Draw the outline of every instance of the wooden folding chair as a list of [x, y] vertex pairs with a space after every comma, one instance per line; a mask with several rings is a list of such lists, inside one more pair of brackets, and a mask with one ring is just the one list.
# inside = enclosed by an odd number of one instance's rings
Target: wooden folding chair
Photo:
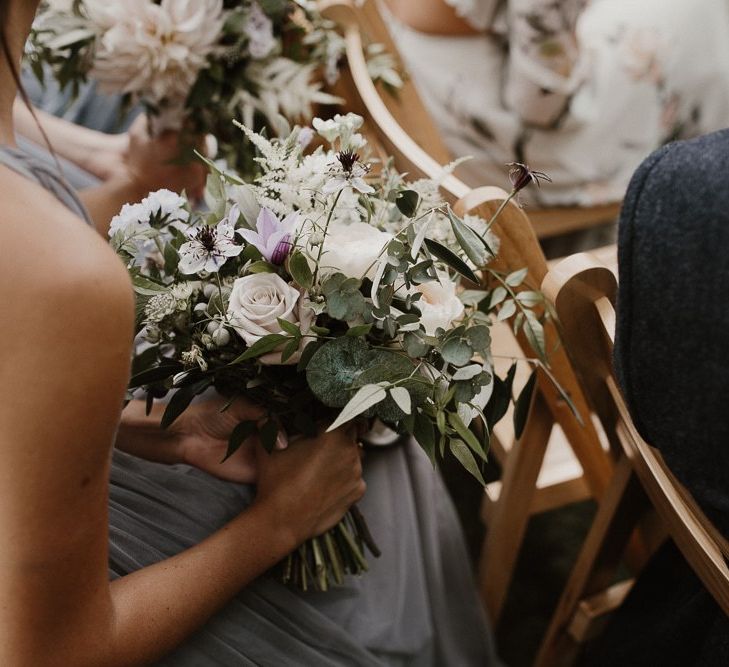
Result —
[[[514, 433], [509, 420], [504, 420], [492, 440], [493, 451], [502, 465], [503, 475], [500, 484], [485, 495], [483, 513], [488, 520], [488, 531], [479, 566], [479, 578], [482, 597], [493, 620], [498, 618], [503, 605], [529, 517], [534, 510], [542, 510], [587, 497], [601, 497], [612, 471], [611, 461], [603, 449], [569, 360], [559, 344], [553, 326], [547, 322], [546, 333], [552, 372], [562, 387], [567, 391], [582, 417], [581, 424], [544, 373], [540, 373], [531, 416], [518, 443], [514, 443]], [[435, 159], [429, 151], [434, 148], [440, 151], [435, 128], [429, 131], [410, 136], [397, 121], [392, 101], [385, 102], [370, 78], [365, 58], [362, 32], [365, 21], [382, 21], [369, 1], [358, 11], [352, 1], [324, 2], [324, 13], [341, 26], [346, 44], [348, 67], [342, 74], [339, 91], [355, 111], [365, 117], [371, 143], [381, 146], [383, 154], [393, 156], [399, 172], [408, 172], [411, 178], [431, 178], [440, 180], [443, 195], [460, 215], [470, 211], [488, 219], [508, 195], [500, 188], [484, 187], [472, 190], [453, 174], [442, 178], [444, 154]], [[527, 288], [538, 288], [547, 271], [547, 263], [529, 219], [517, 205], [513, 203], [506, 207], [493, 230], [502, 240], [497, 269], [507, 271], [528, 268]], [[575, 456], [578, 475], [554, 480], [552, 484], [540, 484], [539, 480], [546, 449], [556, 425], [560, 426]], [[494, 329], [494, 346], [499, 354], [522, 356], [530, 349], [522, 338], [515, 339], [507, 323]], [[414, 87], [401, 91], [401, 118], [406, 122], [421, 105]]]
[[551, 622], [536, 661], [537, 667], [566, 666], [574, 663], [581, 643], [592, 637], [605, 621], [606, 615], [620, 604], [630, 587], [630, 582], [613, 583], [628, 540], [641, 517], [654, 511], [694, 571], [725, 613], [729, 614], [729, 571], [725, 559], [729, 554], [729, 545], [670, 471], [659, 452], [645, 442], [637, 432], [615, 379], [612, 362], [615, 322], [614, 306], [617, 284], [614, 274], [588, 254], [579, 254], [563, 260], [546, 275], [542, 288], [557, 310], [562, 336], [594, 410], [619, 459], [608, 488], [599, 505], [597, 514]]
[[[404, 85], [395, 95], [386, 93], [380, 97], [393, 118], [431, 157], [442, 164], [448, 164], [454, 158], [446, 146], [435, 123], [423, 104], [412, 79], [406, 77]], [[619, 215], [620, 203], [586, 207], [574, 206], [539, 208], [529, 208], [529, 218], [538, 238], [546, 238], [584, 229], [615, 221]], [[400, 70], [404, 72], [405, 68], [380, 10], [380, 0], [365, 0], [361, 3], [354, 0], [324, 0], [319, 3], [333, 20], [355, 20], [362, 40], [366, 40], [365, 44], [376, 43], [384, 45], [388, 53], [398, 59]], [[353, 84], [358, 90], [345, 86], [339, 91], [346, 101], [348, 109], [361, 113], [365, 111], [361, 104], [363, 77], [367, 76], [365, 63], [364, 69], [357, 67], [352, 70]], [[477, 187], [483, 184], [467, 182], [470, 187]]]

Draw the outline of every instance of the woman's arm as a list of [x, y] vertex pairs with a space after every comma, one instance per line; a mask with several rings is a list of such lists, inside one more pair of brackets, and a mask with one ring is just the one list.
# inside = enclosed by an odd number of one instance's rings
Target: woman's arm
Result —
[[[109, 135], [85, 128], [37, 110], [36, 114], [53, 148], [58, 154], [101, 178], [103, 182], [96, 186], [83, 190], [80, 195], [99, 232], [105, 237], [111, 220], [125, 203], [138, 202], [152, 191], [165, 188], [178, 192], [185, 190], [192, 200], [201, 198], [204, 190], [206, 171], [202, 164], [194, 160], [184, 164], [179, 163], [179, 134], [169, 132], [152, 138], [148, 132], [148, 121], [144, 115], [137, 118], [127, 133], [119, 135]], [[43, 146], [46, 142], [29, 109], [17, 99], [12, 110], [18, 133]]]
[[13, 105], [13, 118], [17, 133], [41, 146], [45, 146], [45, 139], [39, 127], [41, 125], [57, 154], [104, 181], [124, 171], [123, 156], [129, 141], [126, 134], [107, 134], [78, 125], [54, 116], [39, 109], [34, 109], [35, 117], [19, 97]]
[[259, 462], [259, 492], [255, 505], [192, 550], [108, 584], [108, 481], [110, 452], [128, 377], [133, 324], [133, 297], [125, 269], [105, 243], [41, 189], [0, 166], [3, 219], [0, 228], [0, 300], [3, 304], [0, 358], [0, 600], [0, 664], [93, 666], [139, 665], [152, 662], [186, 638], [243, 587], [306, 538], [329, 529], [364, 492], [358, 449], [352, 437], [342, 431], [265, 456]]

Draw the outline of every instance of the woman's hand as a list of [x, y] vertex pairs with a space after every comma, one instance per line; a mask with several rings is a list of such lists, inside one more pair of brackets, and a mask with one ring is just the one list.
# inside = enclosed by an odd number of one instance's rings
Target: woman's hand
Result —
[[[157, 136], [151, 136], [149, 129], [149, 122], [146, 115], [140, 115], [131, 126], [126, 136], [126, 145], [121, 157], [123, 166], [128, 176], [142, 191], [149, 192], [164, 188], [180, 193], [184, 190], [191, 199], [198, 200], [203, 197], [207, 170], [198, 159], [180, 162], [180, 135], [175, 132], [167, 131]], [[202, 142], [197, 148], [200, 152], [205, 153]]]
[[[258, 406], [241, 398], [236, 399], [228, 408], [222, 411], [228, 402], [222, 398], [212, 398], [192, 405], [169, 427], [175, 442], [179, 457], [184, 463], [191, 465], [224, 480], [242, 483], [254, 483], [258, 479], [257, 466], [256, 441], [252, 438], [247, 441], [229, 458], [223, 462], [228, 448], [229, 437], [235, 427], [242, 421], [254, 420], [258, 421], [265, 417], [265, 411]], [[279, 448], [286, 445], [285, 435], [280, 431], [279, 440]]]
[[258, 450], [258, 463], [259, 475], [256, 505], [267, 506], [282, 530], [292, 530], [296, 545], [327, 531], [339, 521], [348, 509], [362, 497], [366, 488], [362, 475], [361, 450], [358, 446], [353, 427], [348, 425], [331, 433], [322, 433], [314, 439], [300, 439], [291, 443], [286, 450], [267, 453], [259, 446]]

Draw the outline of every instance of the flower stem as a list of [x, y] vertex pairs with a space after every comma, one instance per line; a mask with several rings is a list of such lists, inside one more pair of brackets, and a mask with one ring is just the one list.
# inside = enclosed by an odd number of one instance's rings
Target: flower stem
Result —
[[332, 205], [331, 209], [328, 215], [323, 232], [323, 238], [318, 251], [315, 270], [314, 269], [313, 284], [316, 284], [319, 272], [320, 264], [326, 238], [331, 220], [335, 209], [342, 194], [343, 190], [339, 190]]

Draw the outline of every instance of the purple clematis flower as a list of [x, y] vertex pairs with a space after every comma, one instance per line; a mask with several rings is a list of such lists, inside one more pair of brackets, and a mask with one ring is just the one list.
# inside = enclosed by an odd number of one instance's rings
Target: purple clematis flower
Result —
[[291, 237], [299, 217], [298, 212], [293, 212], [281, 220], [269, 209], [265, 207], [260, 210], [256, 223], [256, 231], [239, 229], [238, 233], [250, 244], [257, 248], [266, 260], [276, 265], [282, 264], [288, 256], [293, 246]]

